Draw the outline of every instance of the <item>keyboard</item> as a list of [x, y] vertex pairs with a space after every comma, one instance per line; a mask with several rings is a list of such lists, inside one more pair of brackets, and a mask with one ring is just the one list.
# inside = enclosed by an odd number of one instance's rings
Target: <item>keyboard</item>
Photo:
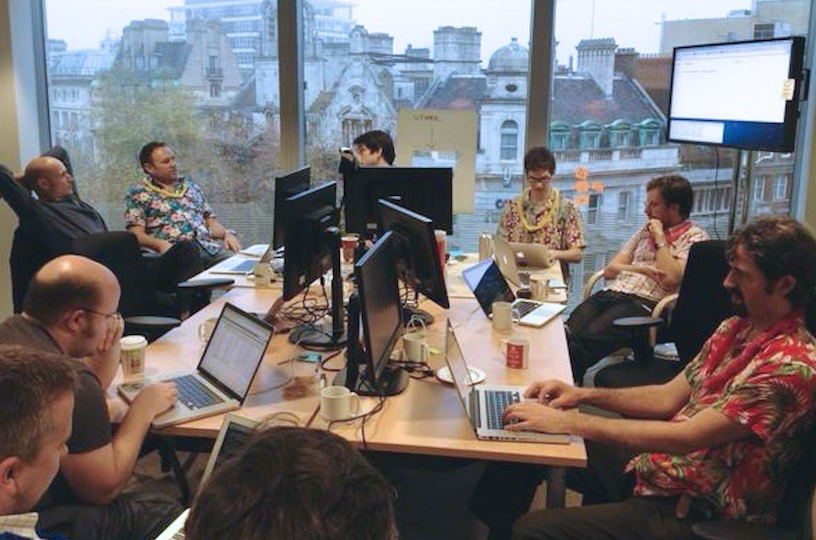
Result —
[[503, 429], [504, 425], [502, 418], [504, 410], [510, 405], [521, 401], [521, 397], [519, 391], [511, 391], [492, 390], [484, 392], [486, 401], [486, 412], [488, 429]]
[[184, 404], [191, 409], [198, 409], [223, 402], [223, 399], [214, 393], [193, 375], [185, 375], [172, 380], [177, 384], [178, 394], [178, 401]]
[[513, 309], [517, 311], [520, 318], [538, 308], [541, 304], [534, 302], [523, 300], [517, 300], [513, 305]]
[[228, 270], [234, 272], [238, 272], [247, 273], [253, 270], [257, 262], [258, 261], [252, 260], [246, 260], [237, 264]]

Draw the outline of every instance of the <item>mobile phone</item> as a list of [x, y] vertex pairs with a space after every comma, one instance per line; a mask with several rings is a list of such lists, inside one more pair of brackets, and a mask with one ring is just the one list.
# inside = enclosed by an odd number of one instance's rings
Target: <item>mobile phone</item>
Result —
[[322, 354], [315, 352], [305, 352], [298, 355], [298, 360], [300, 361], [314, 363], [320, 362], [322, 359]]
[[347, 147], [341, 147], [340, 146], [339, 151], [341, 154], [346, 154], [353, 155], [353, 152], [351, 148]]

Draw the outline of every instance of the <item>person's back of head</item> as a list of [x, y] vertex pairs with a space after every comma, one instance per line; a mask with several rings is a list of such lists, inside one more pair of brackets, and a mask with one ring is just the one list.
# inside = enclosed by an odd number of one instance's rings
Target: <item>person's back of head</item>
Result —
[[395, 150], [393, 141], [390, 135], [384, 131], [378, 130], [374, 130], [362, 134], [354, 139], [353, 144], [356, 148], [361, 145], [366, 147], [370, 151], [374, 153], [381, 152], [383, 158], [388, 165], [393, 165], [395, 158]]
[[804, 226], [791, 217], [782, 215], [761, 216], [735, 232], [728, 240], [727, 251], [729, 259], [733, 258], [737, 248], [741, 246], [748, 253], [767, 280], [775, 281], [787, 276], [795, 278], [795, 285], [787, 296], [791, 304], [796, 307], [804, 306], [816, 288], [816, 239]]
[[59, 459], [65, 450], [65, 442], [70, 434], [75, 374], [64, 356], [29, 349], [18, 346], [0, 345], [0, 454], [0, 515], [25, 511], [33, 506], [48, 486], [58, 470]]
[[238, 456], [220, 467], [203, 488], [194, 504], [185, 527], [187, 540], [213, 540], [227, 538], [246, 540], [286, 539], [333, 540], [385, 540], [396, 537], [393, 509], [393, 490], [386, 481], [347, 441], [327, 431], [287, 427], [274, 427], [259, 433]]

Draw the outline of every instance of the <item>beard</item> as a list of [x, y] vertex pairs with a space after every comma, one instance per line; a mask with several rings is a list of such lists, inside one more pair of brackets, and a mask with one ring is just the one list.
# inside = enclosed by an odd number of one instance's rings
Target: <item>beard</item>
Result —
[[734, 314], [738, 316], [743, 317], [747, 315], [747, 311], [742, 293], [738, 289], [734, 288], [730, 288], [726, 287], [730, 295], [731, 303], [733, 308]]

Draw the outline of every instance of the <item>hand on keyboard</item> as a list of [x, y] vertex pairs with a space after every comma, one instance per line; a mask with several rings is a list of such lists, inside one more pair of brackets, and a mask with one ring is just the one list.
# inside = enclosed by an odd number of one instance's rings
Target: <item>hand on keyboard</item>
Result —
[[533, 401], [525, 401], [508, 407], [503, 416], [503, 421], [506, 429], [513, 431], [534, 431], [546, 433], [563, 433], [572, 434], [578, 415], [577, 410], [564, 411]]
[[147, 386], [137, 395], [132, 404], [130, 413], [131, 415], [134, 411], [143, 412], [148, 415], [151, 420], [174, 405], [177, 399], [177, 391], [176, 384], [171, 382], [161, 382]]

